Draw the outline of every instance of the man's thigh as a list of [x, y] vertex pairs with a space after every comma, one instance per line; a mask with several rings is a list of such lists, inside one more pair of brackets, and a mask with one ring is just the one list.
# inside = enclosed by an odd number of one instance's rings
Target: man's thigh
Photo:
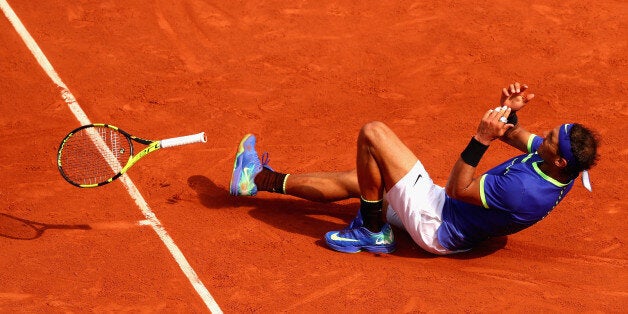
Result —
[[390, 189], [412, 169], [418, 160], [418, 159], [414, 154], [389, 127], [382, 124], [380, 129], [381, 135], [375, 144], [376, 150], [376, 158], [382, 175], [384, 179], [386, 190]]

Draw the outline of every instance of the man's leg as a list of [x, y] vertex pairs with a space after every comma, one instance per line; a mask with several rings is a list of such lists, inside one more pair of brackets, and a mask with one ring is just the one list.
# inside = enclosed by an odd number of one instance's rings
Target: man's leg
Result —
[[392, 187], [409, 172], [418, 160], [414, 154], [397, 136], [389, 127], [380, 122], [372, 122], [367, 124], [361, 129], [358, 141], [357, 171], [360, 189], [363, 197], [381, 197], [384, 189], [388, 190]]
[[356, 198], [360, 196], [357, 175], [355, 170], [343, 172], [323, 172], [300, 174], [291, 174], [286, 182], [286, 189], [285, 194], [301, 198], [312, 201], [321, 202], [332, 202], [352, 198]]
[[371, 122], [363, 127], [358, 138], [357, 167], [357, 172], [362, 202], [361, 213], [366, 227], [373, 232], [379, 231], [383, 224], [382, 203], [384, 190], [389, 190], [410, 171], [418, 159], [396, 135], [391, 129], [381, 122]]
[[[345, 172], [321, 173], [314, 173], [288, 176], [290, 175], [275, 172], [267, 165], [267, 161], [261, 162], [255, 150], [255, 137], [249, 134], [243, 139], [236, 155], [231, 186], [231, 195], [256, 195], [257, 190], [279, 192], [318, 202], [329, 202], [354, 197], [361, 197], [361, 208], [357, 216], [347, 229], [337, 232], [326, 233], [326, 242], [334, 249], [345, 252], [358, 252], [363, 249], [367, 251], [389, 253], [394, 251], [395, 244], [389, 224], [383, 226], [382, 200], [384, 191], [393, 187], [399, 180], [405, 176], [418, 160], [415, 156], [387, 126], [380, 122], [371, 122], [362, 128], [358, 137], [357, 170]], [[369, 228], [363, 228], [363, 215]]]
[[322, 172], [290, 175], [285, 181], [285, 191], [281, 191], [275, 182], [283, 181], [271, 179], [276, 175], [286, 175], [278, 173], [273, 174], [270, 169], [264, 168], [260, 174], [254, 178], [260, 191], [269, 191], [282, 192], [286, 194], [313, 201], [322, 202], [331, 202], [344, 199], [361, 197], [367, 200], [377, 200], [382, 199], [384, 189], [388, 190], [409, 172], [418, 159], [385, 124], [378, 122], [372, 122], [362, 128], [358, 137], [358, 148], [356, 164], [357, 170], [342, 172]]
[[332, 248], [341, 252], [354, 253], [363, 250], [380, 253], [391, 253], [396, 247], [390, 226], [384, 223], [382, 207], [384, 191], [390, 189], [409, 172], [416, 163], [418, 159], [401, 141], [390, 128], [380, 122], [371, 122], [361, 129], [358, 139], [357, 159], [356, 159], [358, 183], [360, 189], [361, 201], [359, 216], [364, 223], [360, 225], [354, 226], [344, 230], [328, 232], [325, 237], [328, 245]]
[[378, 200], [382, 198], [384, 188], [388, 190], [412, 168], [418, 159], [387, 126], [380, 122], [371, 122], [362, 128], [358, 137], [358, 151], [356, 163], [359, 169], [343, 172], [324, 172], [289, 175], [275, 172], [269, 167], [267, 163], [260, 160], [255, 148], [256, 138], [251, 134], [247, 134], [241, 142], [236, 155], [230, 189], [232, 195], [255, 195], [258, 191], [272, 191], [286, 194], [317, 202], [330, 202], [350, 198], [362, 197], [368, 200]]
[[312, 201], [321, 202], [331, 202], [351, 198], [356, 198], [360, 196], [356, 171], [352, 170], [344, 172], [322, 172], [291, 175], [273, 171], [264, 155], [260, 159], [255, 149], [256, 139], [252, 134], [247, 134], [240, 143], [236, 155], [230, 188], [230, 194], [235, 195], [254, 196], [259, 191], [282, 193]]

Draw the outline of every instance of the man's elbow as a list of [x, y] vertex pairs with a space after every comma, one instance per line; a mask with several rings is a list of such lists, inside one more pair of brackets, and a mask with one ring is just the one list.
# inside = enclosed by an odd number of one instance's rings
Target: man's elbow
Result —
[[467, 202], [473, 199], [471, 192], [469, 189], [465, 188], [450, 186], [448, 185], [445, 190], [446, 193], [450, 198], [458, 200]]
[[453, 186], [453, 185], [448, 184], [445, 189], [446, 194], [452, 198], [457, 199], [459, 196], [459, 190], [454, 187]]

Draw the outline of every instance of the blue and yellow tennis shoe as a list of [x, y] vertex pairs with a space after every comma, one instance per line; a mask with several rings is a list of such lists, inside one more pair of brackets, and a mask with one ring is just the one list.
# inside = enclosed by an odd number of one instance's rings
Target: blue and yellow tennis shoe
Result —
[[344, 229], [343, 230], [353, 229], [357, 228], [362, 227], [364, 223], [363, 220], [360, 209], [358, 211], [357, 216], [352, 220], [348, 226]]
[[257, 194], [257, 187], [254, 182], [255, 176], [262, 171], [263, 167], [255, 149], [256, 139], [253, 134], [246, 134], [239, 145], [235, 158], [230, 187], [230, 194], [238, 196], [253, 196]]
[[328, 232], [325, 236], [326, 243], [331, 248], [337, 251], [348, 253], [356, 253], [362, 251], [362, 250], [374, 253], [390, 253], [394, 252], [396, 248], [396, 244], [392, 230], [389, 224], [386, 223], [380, 232], [374, 233], [362, 226], [356, 228], [346, 229], [339, 231], [334, 231]]

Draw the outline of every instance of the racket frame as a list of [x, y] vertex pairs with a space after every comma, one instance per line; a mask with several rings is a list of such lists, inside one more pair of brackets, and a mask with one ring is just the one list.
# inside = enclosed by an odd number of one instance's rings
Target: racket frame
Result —
[[[62, 141], [59, 147], [57, 157], [57, 164], [59, 171], [65, 180], [75, 186], [82, 188], [88, 188], [101, 186], [109, 183], [115, 180], [128, 171], [135, 163], [148, 154], [161, 148], [161, 140], [154, 141], [141, 138], [134, 136], [123, 130], [115, 126], [102, 123], [94, 123], [92, 124], [84, 125], [77, 128], [68, 133]], [[128, 160], [118, 173], [104, 181], [98, 183], [88, 184], [82, 184], [72, 181], [65, 173], [63, 169], [61, 159], [64, 147], [67, 141], [76, 133], [87, 128], [101, 128], [103, 127], [108, 128], [116, 131], [123, 135], [128, 140], [130, 151]], [[134, 155], [134, 150], [133, 141], [147, 146], [136, 155]], [[107, 146], [106, 149], [110, 150]], [[94, 145], [98, 145], [96, 142]]]

